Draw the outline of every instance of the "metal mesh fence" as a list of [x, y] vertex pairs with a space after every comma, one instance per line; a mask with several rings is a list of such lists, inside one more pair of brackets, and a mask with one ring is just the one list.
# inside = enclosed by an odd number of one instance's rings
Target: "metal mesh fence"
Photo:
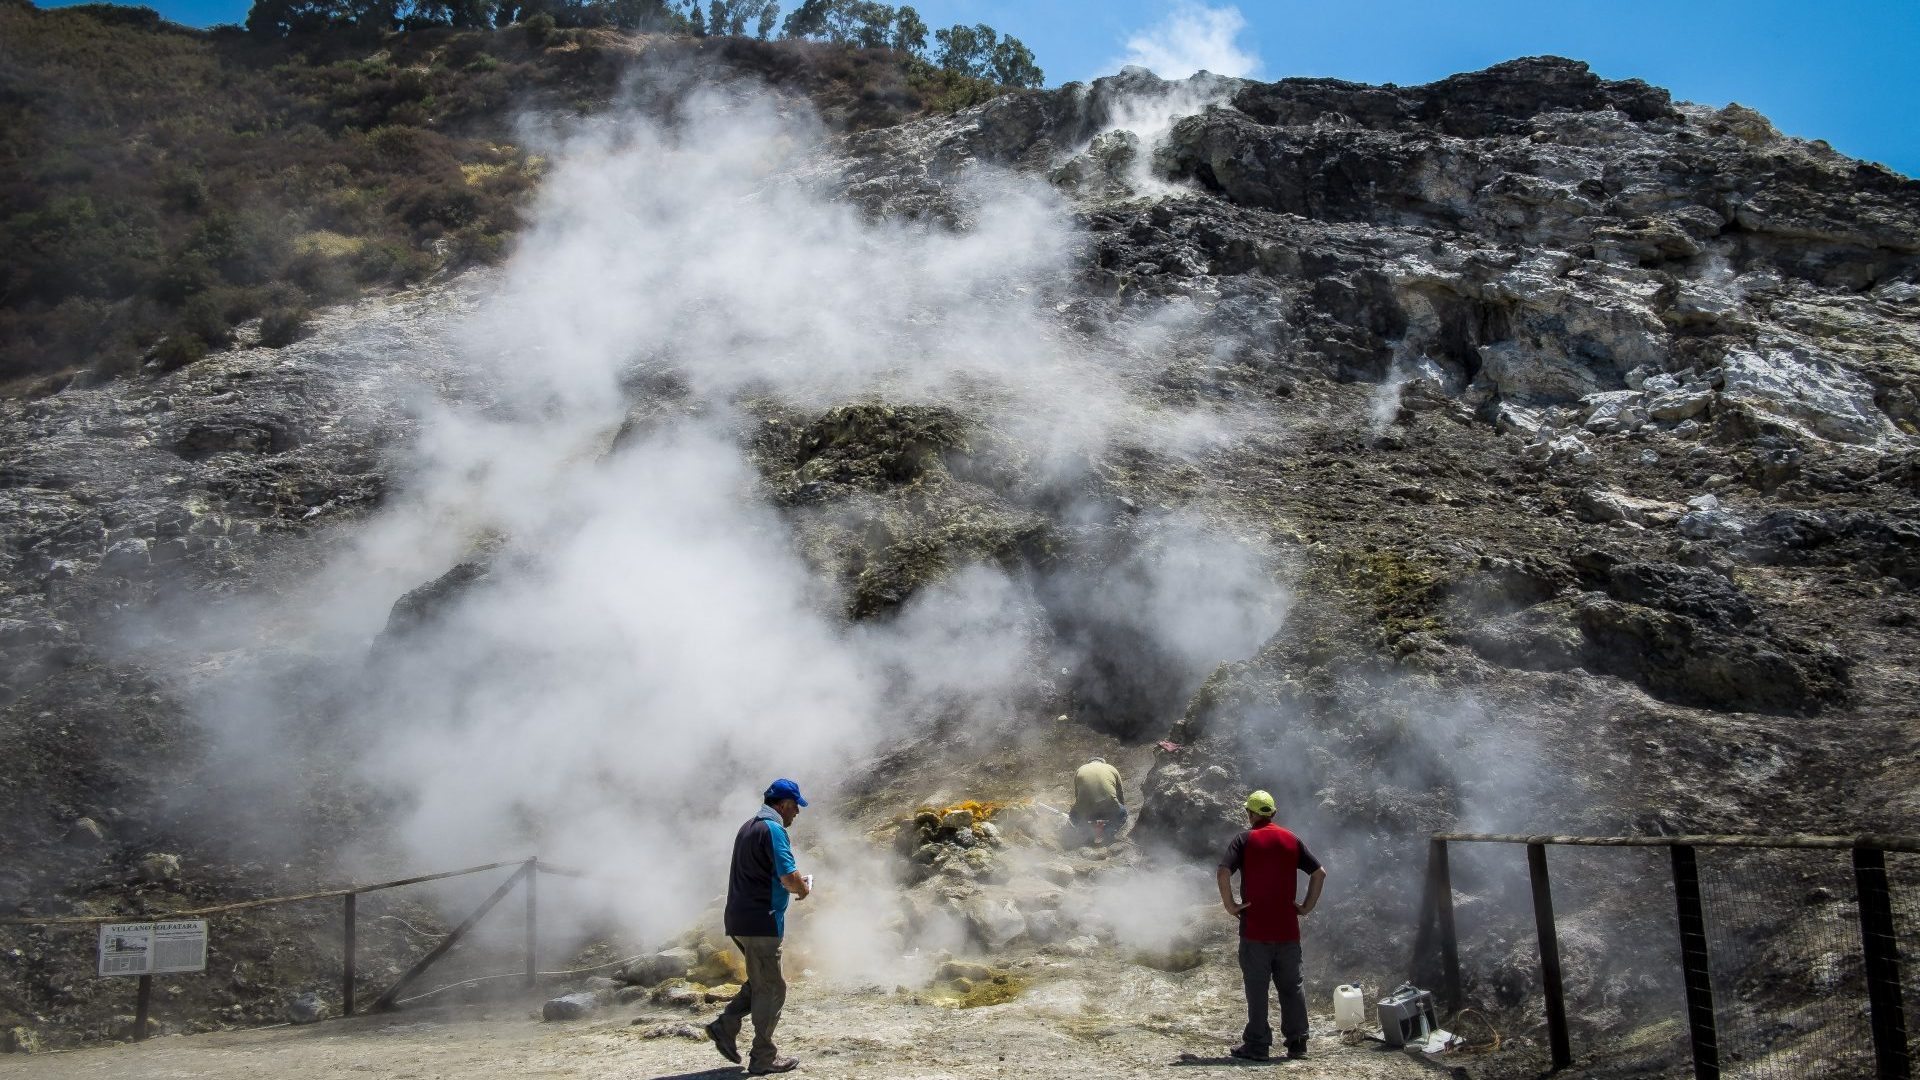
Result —
[[[1584, 1043], [1598, 1075], [1678, 1075], [1676, 1057], [1693, 1059], [1701, 1074], [1753, 1080], [1909, 1076], [1920, 1053], [1920, 837], [1712, 836], [1671, 838], [1439, 834], [1428, 884], [1436, 925], [1445, 928], [1463, 878], [1483, 916], [1505, 913], [1507, 904], [1486, 904], [1499, 890], [1479, 896], [1464, 874], [1447, 890], [1446, 845], [1528, 846], [1535, 916], [1558, 943], [1557, 955], [1536, 953], [1504, 919], [1455, 918], [1464, 935], [1438, 937], [1441, 961], [1458, 940], [1463, 968], [1480, 967], [1493, 981], [1464, 988], [1543, 1020], [1556, 1067], [1574, 1064], [1574, 1043]], [[1617, 882], [1634, 874], [1640, 883], [1667, 878], [1660, 917], [1624, 899]], [[1548, 851], [1552, 851], [1553, 906], [1547, 907]], [[1545, 984], [1522, 968], [1538, 962]], [[1479, 869], [1476, 860], [1461, 860], [1461, 869]], [[1496, 940], [1471, 944], [1474, 933]]]
[[1723, 1076], [1743, 1080], [1782, 1080], [1873, 1075], [1874, 1059], [1859, 921], [1851, 861], [1846, 850], [1765, 850], [1707, 849], [1698, 854]]
[[1901, 968], [1902, 995], [1910, 1057], [1920, 1061], [1920, 855], [1889, 852], [1886, 861]]

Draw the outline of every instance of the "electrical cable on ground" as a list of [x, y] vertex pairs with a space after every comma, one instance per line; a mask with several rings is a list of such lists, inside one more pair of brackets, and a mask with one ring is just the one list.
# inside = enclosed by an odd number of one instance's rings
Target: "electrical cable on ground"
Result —
[[446, 937], [445, 932], [435, 933], [422, 930], [403, 919], [393, 915], [380, 915], [368, 921], [370, 922], [391, 921], [397, 923], [408, 931], [419, 937], [437, 939]]
[[1460, 1009], [1456, 1017], [1456, 1022], [1472, 1014], [1477, 1021], [1487, 1027], [1492, 1036], [1491, 1044], [1483, 1047], [1468, 1046], [1463, 1048], [1466, 1052], [1476, 1054], [1498, 1052], [1504, 1039], [1488, 1017], [1476, 1009]]
[[[403, 1005], [433, 996], [447, 990], [493, 980], [508, 978], [525, 978], [525, 972], [515, 972], [480, 976], [441, 986], [423, 993], [395, 1001], [394, 1005]], [[535, 973], [536, 977], [550, 977], [580, 975], [624, 965], [649, 954], [642, 953], [620, 960], [578, 969], [559, 971], [541, 971]]]

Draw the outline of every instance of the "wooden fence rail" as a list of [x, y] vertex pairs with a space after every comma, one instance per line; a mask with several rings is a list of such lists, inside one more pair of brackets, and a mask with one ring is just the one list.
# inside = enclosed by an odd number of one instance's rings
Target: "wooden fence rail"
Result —
[[[0, 926], [82, 927], [149, 919], [170, 920], [222, 915], [280, 905], [338, 899], [342, 902], [343, 969], [342, 978], [342, 1015], [353, 1016], [356, 1011], [358, 897], [385, 890], [472, 875], [506, 867], [516, 868], [484, 903], [442, 939], [375, 1001], [375, 1010], [395, 1008], [399, 994], [421, 976], [518, 885], [525, 886], [524, 985], [531, 987], [535, 981], [538, 948], [536, 883], [539, 872], [588, 879], [587, 873], [544, 866], [535, 856], [386, 881], [311, 892], [248, 900], [197, 908], [157, 912], [70, 916], [0, 915]], [[151, 993], [151, 976], [140, 976], [134, 1038], [142, 1041], [146, 1035], [146, 1016]]]

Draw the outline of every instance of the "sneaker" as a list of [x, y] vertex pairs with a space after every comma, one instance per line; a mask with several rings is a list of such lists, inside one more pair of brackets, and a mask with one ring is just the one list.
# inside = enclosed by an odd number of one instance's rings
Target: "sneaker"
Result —
[[1232, 1048], [1228, 1051], [1232, 1057], [1244, 1060], [1265, 1062], [1269, 1060], [1269, 1054], [1266, 1050], [1256, 1049], [1243, 1044]]
[[788, 1072], [796, 1068], [799, 1063], [796, 1058], [776, 1058], [767, 1064], [753, 1067], [748, 1070], [748, 1075], [754, 1076]]
[[1307, 1058], [1307, 1043], [1305, 1039], [1299, 1039], [1286, 1042], [1286, 1055], [1288, 1059], [1297, 1060]]
[[735, 1036], [725, 1031], [720, 1020], [716, 1019], [704, 1026], [704, 1030], [713, 1042], [718, 1052], [728, 1060], [734, 1063], [740, 1063], [741, 1059], [738, 1049]]

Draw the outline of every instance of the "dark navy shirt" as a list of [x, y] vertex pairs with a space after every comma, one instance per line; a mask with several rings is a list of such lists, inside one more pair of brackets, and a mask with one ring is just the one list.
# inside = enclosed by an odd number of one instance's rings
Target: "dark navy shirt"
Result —
[[786, 830], [777, 811], [764, 805], [757, 815], [742, 826], [735, 838], [724, 921], [728, 936], [784, 936], [784, 916], [791, 896], [779, 879], [797, 869]]

